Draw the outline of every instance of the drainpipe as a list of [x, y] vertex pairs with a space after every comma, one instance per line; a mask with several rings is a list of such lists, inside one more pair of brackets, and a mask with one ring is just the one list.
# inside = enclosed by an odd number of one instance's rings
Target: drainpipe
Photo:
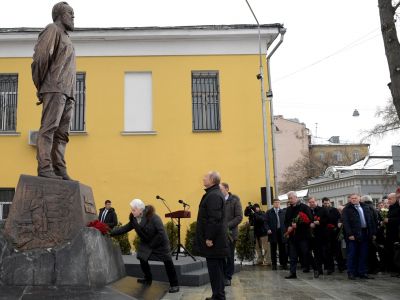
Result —
[[[270, 123], [271, 127], [272, 145], [273, 160], [274, 180], [274, 189], [275, 197], [277, 198], [279, 194], [278, 192], [277, 177], [276, 151], [275, 135], [275, 131], [273, 108], [273, 96], [271, 84], [270, 65], [270, 59], [275, 52], [282, 43], [284, 38], [284, 34], [286, 33], [286, 29], [282, 27], [279, 31], [280, 36], [280, 40], [267, 56], [266, 61], [267, 59], [267, 70], [268, 90], [266, 95], [267, 97], [269, 102], [270, 112]], [[270, 45], [267, 46], [267, 50], [268, 52], [268, 48]]]

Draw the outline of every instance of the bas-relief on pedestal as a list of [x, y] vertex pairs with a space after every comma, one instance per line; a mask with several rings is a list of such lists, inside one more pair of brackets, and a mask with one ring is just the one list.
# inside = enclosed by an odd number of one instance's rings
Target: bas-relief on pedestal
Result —
[[76, 181], [59, 180], [25, 175], [21, 175], [3, 233], [0, 230], [0, 284], [11, 285], [65, 285], [98, 286], [104, 285], [119, 279], [125, 275], [124, 266], [119, 246], [113, 244], [110, 238], [102, 236], [99, 231], [86, 227], [87, 223], [97, 218], [95, 205], [91, 188]]

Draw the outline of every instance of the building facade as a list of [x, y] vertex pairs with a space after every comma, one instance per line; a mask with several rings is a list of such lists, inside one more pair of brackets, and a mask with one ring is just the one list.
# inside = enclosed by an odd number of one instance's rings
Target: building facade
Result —
[[[223, 180], [230, 184], [232, 192], [240, 196], [243, 202], [260, 202], [260, 187], [265, 186], [263, 129], [259, 81], [255, 78], [259, 71], [258, 28], [252, 25], [231, 25], [227, 26], [211, 26], [77, 29], [71, 36], [76, 50], [78, 75], [75, 113], [66, 158], [69, 172], [72, 177], [92, 187], [97, 207], [102, 207], [106, 199], [111, 199], [121, 222], [128, 220], [130, 199], [139, 198], [156, 207], [157, 212], [162, 216], [168, 211], [155, 196], [159, 195], [166, 199], [172, 210], [183, 209], [177, 200], [182, 199], [191, 206], [193, 218], [185, 222], [183, 227], [195, 220], [200, 199], [203, 193], [202, 176], [210, 170], [219, 170]], [[34, 45], [40, 29], [0, 29], [0, 190], [3, 212], [7, 210], [9, 199], [21, 173], [36, 175], [35, 134], [40, 124], [41, 106], [36, 106], [35, 88], [32, 81], [30, 68]], [[262, 52], [265, 56], [268, 47], [284, 29], [281, 24], [261, 25]], [[272, 149], [269, 149], [271, 160], [272, 166]], [[270, 179], [274, 175], [271, 168]]]
[[282, 115], [274, 116], [275, 136], [275, 147], [276, 169], [276, 173], [278, 184], [284, 180], [283, 176], [286, 169], [300, 159], [308, 155], [310, 140], [310, 134], [309, 130], [304, 123], [300, 123], [298, 119], [285, 119]]
[[380, 156], [367, 156], [362, 160], [350, 166], [332, 166], [327, 168], [323, 176], [309, 180], [307, 186], [304, 188], [308, 190], [308, 197], [314, 196], [320, 201], [323, 197], [327, 197], [333, 202], [335, 206], [347, 204], [347, 196], [352, 193], [357, 193], [361, 195], [370, 195], [375, 203], [385, 195], [396, 191], [396, 172], [393, 171], [393, 162], [392, 157]]

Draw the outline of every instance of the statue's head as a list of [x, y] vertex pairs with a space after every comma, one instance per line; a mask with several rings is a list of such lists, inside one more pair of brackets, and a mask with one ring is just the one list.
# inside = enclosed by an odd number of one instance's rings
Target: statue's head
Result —
[[54, 22], [59, 22], [64, 26], [66, 30], [71, 31], [75, 30], [74, 29], [74, 12], [71, 6], [66, 2], [59, 2], [53, 6], [52, 13], [52, 18]]

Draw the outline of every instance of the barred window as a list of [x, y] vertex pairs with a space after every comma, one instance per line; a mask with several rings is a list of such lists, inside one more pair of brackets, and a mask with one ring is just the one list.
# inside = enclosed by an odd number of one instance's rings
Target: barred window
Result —
[[221, 129], [220, 118], [220, 101], [219, 80], [218, 71], [213, 71], [205, 72], [197, 71], [192, 73], [192, 103], [193, 125], [193, 131], [218, 131]]
[[0, 188], [0, 220], [2, 220], [6, 219], [9, 213], [9, 210], [15, 193], [15, 189], [13, 188]]
[[76, 78], [76, 86], [75, 101], [74, 114], [71, 123], [70, 130], [73, 131], [85, 131], [85, 102], [86, 98], [85, 73], [77, 73]]
[[17, 107], [17, 98], [18, 78], [18, 74], [0, 74], [0, 132], [16, 131]]

